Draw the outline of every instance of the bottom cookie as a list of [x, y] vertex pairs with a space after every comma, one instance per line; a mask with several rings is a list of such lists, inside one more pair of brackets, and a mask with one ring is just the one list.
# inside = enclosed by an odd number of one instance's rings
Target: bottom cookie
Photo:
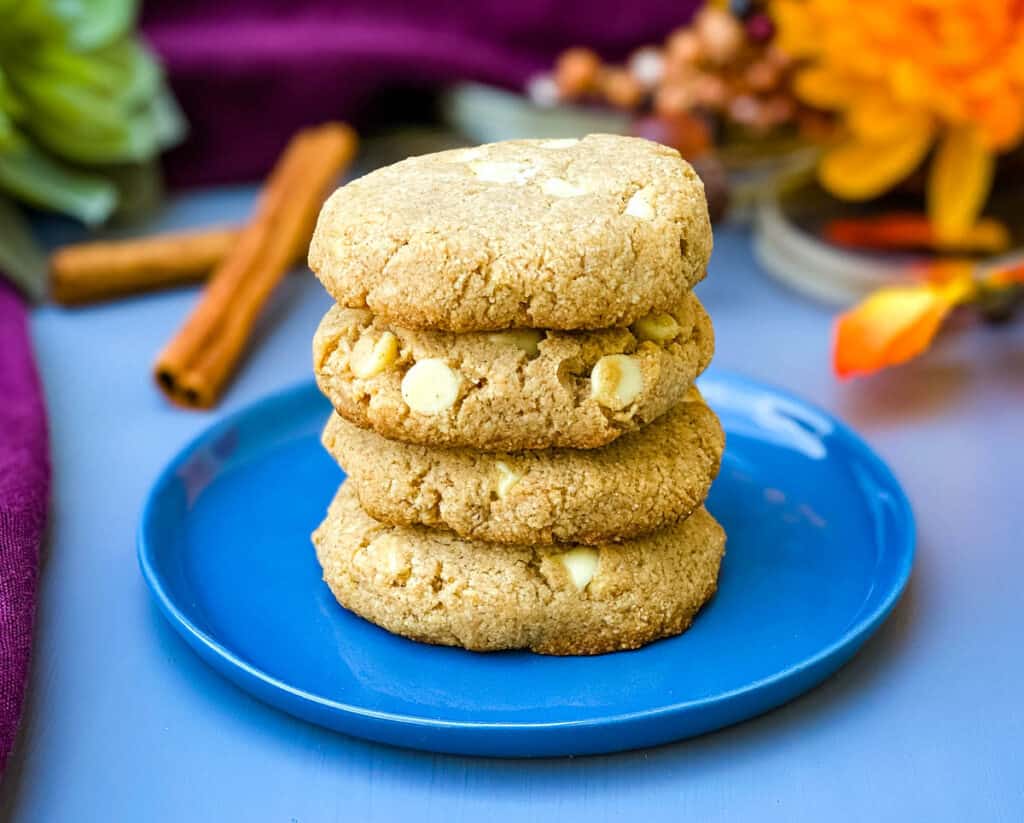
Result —
[[389, 631], [420, 641], [481, 651], [526, 648], [542, 654], [597, 654], [634, 648], [684, 631], [714, 592], [725, 541], [724, 531], [703, 507], [681, 523], [634, 540], [597, 546], [509, 546], [473, 541], [419, 527], [384, 525], [363, 512], [353, 489], [345, 483], [333, 500], [326, 518], [312, 536], [326, 582], [341, 605]]

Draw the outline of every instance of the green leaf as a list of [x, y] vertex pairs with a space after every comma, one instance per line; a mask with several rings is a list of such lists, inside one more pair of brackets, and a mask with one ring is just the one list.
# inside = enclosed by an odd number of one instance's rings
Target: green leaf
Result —
[[23, 114], [24, 109], [21, 103], [13, 92], [2, 67], [0, 67], [0, 111], [4, 116], [12, 119], [16, 119]]
[[118, 204], [112, 220], [127, 223], [143, 220], [157, 209], [164, 192], [163, 179], [159, 163], [155, 158], [141, 163], [124, 164], [96, 167], [95, 171], [100, 172], [116, 186], [118, 194]]
[[64, 41], [67, 29], [47, 0], [0, 0], [0, 17], [4, 22], [4, 26], [0, 28], [0, 41], [7, 45], [30, 42]]
[[103, 46], [121, 38], [134, 28], [137, 14], [137, 3], [132, 0], [50, 0], [55, 11], [66, 27], [69, 45], [75, 50], [89, 50]]
[[155, 155], [159, 150], [180, 138], [184, 130], [182, 116], [168, 101], [162, 85], [159, 70], [147, 51], [134, 42], [123, 42], [88, 55], [77, 55], [50, 48], [40, 49], [11, 73], [11, 84], [26, 102], [25, 128], [51, 151], [79, 163], [139, 162]]
[[0, 189], [30, 204], [70, 215], [89, 225], [99, 224], [108, 218], [117, 205], [117, 194], [115, 186], [104, 178], [67, 167], [28, 142], [0, 155]]
[[46, 256], [36, 241], [23, 214], [8, 198], [0, 197], [0, 274], [6, 275], [26, 296], [35, 301], [42, 299], [45, 295], [47, 288], [47, 271]]
[[138, 42], [128, 38], [88, 52], [69, 51], [57, 43], [37, 48], [11, 69], [16, 76], [27, 75], [55, 85], [69, 84], [108, 98], [115, 105], [125, 107], [145, 103], [161, 85], [161, 74], [151, 54]]
[[187, 122], [173, 95], [165, 88], [161, 87], [152, 100], [151, 114], [153, 121], [158, 146], [162, 150], [178, 144], [187, 135], [188, 127]]
[[34, 205], [66, 213], [92, 224], [107, 219], [119, 204], [118, 187], [127, 185], [125, 207], [151, 203], [160, 191], [153, 161], [159, 152], [183, 138], [187, 124], [166, 86], [158, 60], [133, 33], [139, 4], [136, 0], [0, 0], [0, 190]]

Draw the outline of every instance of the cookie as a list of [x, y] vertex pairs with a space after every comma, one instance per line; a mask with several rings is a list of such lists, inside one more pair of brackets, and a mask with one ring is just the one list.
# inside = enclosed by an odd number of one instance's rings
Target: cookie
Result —
[[710, 361], [714, 346], [711, 323], [699, 301], [689, 293], [671, 312], [644, 318], [629, 328], [579, 332], [516, 330], [462, 334], [406, 329], [388, 324], [365, 310], [332, 307], [322, 321], [314, 339], [314, 369], [319, 386], [343, 418], [386, 437], [414, 443], [509, 451], [555, 447], [596, 448], [656, 419], [677, 403]]
[[332, 415], [323, 433], [323, 444], [345, 469], [364, 509], [375, 518], [387, 523], [448, 529], [467, 539], [520, 544], [582, 543], [594, 544], [631, 538], [680, 521], [701, 505], [719, 468], [725, 438], [717, 417], [704, 403], [696, 389], [690, 389], [686, 399], [650, 425], [597, 450], [559, 449], [504, 453], [491, 453], [459, 448], [450, 449], [394, 442]]
[[341, 306], [369, 309], [388, 322], [404, 327], [463, 331], [513, 328], [590, 329], [627, 326], [647, 314], [669, 312], [704, 274], [713, 243], [703, 186], [693, 169], [672, 149], [643, 139], [610, 135], [591, 135], [580, 140], [518, 140], [415, 157], [373, 172], [337, 190], [323, 207], [310, 248], [309, 265]]
[[596, 654], [634, 648], [686, 630], [698, 610], [714, 593], [725, 540], [723, 530], [703, 507], [679, 524], [632, 541], [589, 547], [518, 547], [474, 541], [420, 527], [388, 526], [362, 511], [353, 487], [345, 482], [331, 505], [326, 519], [312, 536], [326, 582], [341, 605], [391, 632], [428, 643], [458, 646], [478, 651], [523, 648], [546, 654]]

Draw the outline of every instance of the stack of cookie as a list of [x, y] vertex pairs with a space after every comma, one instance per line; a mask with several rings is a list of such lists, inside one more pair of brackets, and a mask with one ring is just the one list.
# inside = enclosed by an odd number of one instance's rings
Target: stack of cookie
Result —
[[480, 650], [523, 648], [551, 654], [591, 654], [635, 647], [683, 631], [715, 590], [725, 534], [702, 505], [719, 465], [724, 441], [718, 421], [692, 384], [713, 355], [712, 324], [690, 288], [703, 277], [712, 243], [701, 181], [675, 151], [641, 139], [594, 134], [581, 140], [513, 141], [413, 158], [369, 174], [334, 193], [320, 214], [309, 263], [337, 302], [320, 324], [313, 346], [317, 383], [336, 409], [324, 432], [324, 443], [349, 475], [313, 538], [326, 581], [343, 606], [391, 631], [414, 639]]

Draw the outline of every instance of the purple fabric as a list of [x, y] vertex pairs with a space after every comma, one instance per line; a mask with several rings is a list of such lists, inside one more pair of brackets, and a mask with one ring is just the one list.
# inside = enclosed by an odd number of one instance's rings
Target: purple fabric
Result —
[[147, 3], [142, 25], [145, 35], [164, 61], [172, 87], [191, 123], [190, 139], [166, 158], [170, 183], [187, 185], [259, 178], [268, 168], [291, 134], [300, 126], [337, 117], [361, 125], [376, 94], [388, 88], [434, 88], [459, 80], [474, 80], [519, 89], [530, 74], [549, 67], [560, 50], [573, 45], [588, 44], [610, 59], [621, 58], [636, 46], [661, 41], [672, 28], [690, 19], [698, 0], [591, 0], [587, 3], [569, 0], [438, 0], [416, 3], [405, 0], [164, 0]]
[[12, 286], [0, 278], [0, 457], [0, 775], [3, 770], [17, 734], [29, 668], [40, 546], [47, 511], [50, 479], [45, 411], [40, 383], [34, 366], [28, 335], [25, 305]]

